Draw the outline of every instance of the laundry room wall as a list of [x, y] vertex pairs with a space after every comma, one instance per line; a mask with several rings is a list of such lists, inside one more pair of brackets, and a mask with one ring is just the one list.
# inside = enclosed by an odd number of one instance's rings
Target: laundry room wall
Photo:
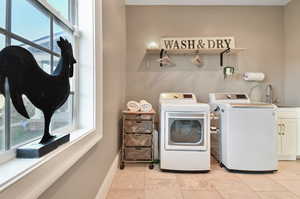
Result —
[[294, 0], [289, 3], [289, 5], [285, 7], [284, 13], [285, 35], [285, 49], [286, 53], [285, 60], [285, 82], [284, 86], [285, 90], [286, 104], [291, 105], [300, 106], [300, 94], [299, 90], [300, 78], [300, 38], [299, 40], [300, 32], [300, 26], [299, 22], [300, 16], [300, 0]]
[[[154, 104], [157, 109], [159, 94], [162, 92], [192, 92], [196, 93], [199, 99], [206, 103], [208, 99], [208, 93], [219, 91], [238, 91], [250, 93], [253, 99], [258, 100], [264, 100], [264, 92], [267, 83], [271, 83], [274, 87], [276, 97], [283, 102], [284, 42], [284, 7], [204, 7], [196, 6], [192, 7], [166, 6], [127, 6], [126, 10], [127, 32], [127, 71], [126, 100], [139, 100], [143, 98]], [[174, 66], [160, 68], [158, 63], [159, 55], [152, 55], [146, 54], [146, 49], [148, 44], [153, 41], [160, 43], [160, 38], [164, 36], [177, 37], [214, 37], [231, 36], [235, 37], [236, 45], [237, 48], [248, 48], [238, 56], [225, 57], [225, 64], [238, 65], [237, 75], [231, 80], [224, 80], [220, 66], [219, 56], [202, 56], [204, 65], [200, 67], [196, 66], [191, 63], [192, 56], [170, 56], [176, 65]], [[265, 82], [261, 83], [251, 83], [242, 81], [240, 75], [244, 72], [265, 72], [267, 77]]]

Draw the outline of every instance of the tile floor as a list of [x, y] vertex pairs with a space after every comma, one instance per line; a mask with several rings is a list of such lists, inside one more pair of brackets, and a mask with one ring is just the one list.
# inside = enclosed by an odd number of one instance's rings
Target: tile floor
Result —
[[161, 172], [157, 166], [152, 170], [148, 169], [147, 165], [126, 165], [125, 170], [119, 170], [114, 178], [112, 185], [108, 194], [107, 199], [300, 199], [300, 161], [281, 161], [279, 165], [279, 172], [272, 174], [244, 174], [230, 173], [219, 167], [216, 161], [212, 160], [212, 170], [208, 173], [204, 174], [198, 173], [194, 174]]

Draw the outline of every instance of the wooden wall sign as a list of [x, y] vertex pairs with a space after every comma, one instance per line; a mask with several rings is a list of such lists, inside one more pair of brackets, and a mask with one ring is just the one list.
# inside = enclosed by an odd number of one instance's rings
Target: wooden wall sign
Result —
[[192, 50], [203, 49], [225, 49], [229, 47], [231, 48], [235, 48], [235, 42], [234, 37], [209, 37], [197, 38], [193, 37], [191, 38], [162, 38], [161, 41], [161, 47], [166, 50], [181, 50], [188, 49]]

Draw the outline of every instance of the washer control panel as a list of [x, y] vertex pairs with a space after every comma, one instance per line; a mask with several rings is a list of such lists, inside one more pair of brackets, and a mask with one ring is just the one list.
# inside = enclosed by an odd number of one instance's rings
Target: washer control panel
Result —
[[250, 99], [247, 94], [243, 93], [212, 93], [210, 94], [209, 95], [209, 100], [210, 104], [225, 103], [250, 103]]

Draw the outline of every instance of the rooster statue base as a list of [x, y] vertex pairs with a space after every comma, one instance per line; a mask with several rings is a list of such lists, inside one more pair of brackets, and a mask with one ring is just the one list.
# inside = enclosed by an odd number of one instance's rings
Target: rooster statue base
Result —
[[31, 53], [27, 50], [19, 46], [9, 46], [0, 51], [0, 94], [3, 94], [6, 98], [10, 98], [17, 112], [29, 120], [30, 118], [25, 108], [22, 96], [25, 95], [36, 108], [40, 109], [43, 113], [45, 122], [44, 127], [44, 133], [42, 139], [38, 142], [28, 144], [17, 149], [17, 157], [22, 158], [38, 158], [54, 150], [54, 149], [70, 140], [70, 134], [58, 136], [51, 135], [49, 131], [50, 122], [54, 112], [62, 106], [67, 100], [70, 94], [70, 85], [69, 78], [73, 77], [74, 65], [76, 61], [73, 55], [72, 45], [66, 40], [60, 37], [60, 40], [56, 42], [61, 50], [61, 57], [57, 66], [51, 74], [44, 72], [39, 66]]

